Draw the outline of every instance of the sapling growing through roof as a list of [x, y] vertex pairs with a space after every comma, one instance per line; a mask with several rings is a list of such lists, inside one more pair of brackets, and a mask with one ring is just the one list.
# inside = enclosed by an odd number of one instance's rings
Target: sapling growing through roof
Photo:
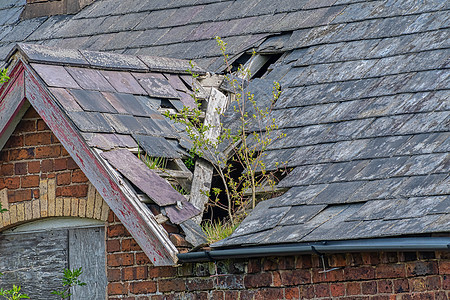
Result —
[[[271, 144], [278, 139], [285, 137], [284, 133], [277, 132], [278, 126], [275, 119], [270, 116], [274, 104], [282, 93], [278, 82], [274, 82], [271, 101], [268, 107], [258, 107], [258, 101], [248, 89], [248, 83], [251, 77], [250, 71], [242, 65], [238, 67], [235, 76], [228, 76], [232, 69], [226, 49], [227, 44], [219, 37], [215, 37], [220, 48], [226, 67], [225, 79], [232, 88], [232, 96], [233, 100], [230, 104], [237, 116], [237, 128], [233, 130], [229, 128], [225, 128], [222, 122], [217, 129], [214, 125], [206, 124], [201, 118], [202, 114], [200, 101], [197, 96], [198, 90], [194, 88], [192, 96], [197, 105], [194, 109], [185, 106], [177, 115], [166, 112], [165, 116], [178, 123], [184, 124], [188, 135], [193, 143], [191, 152], [210, 161], [223, 184], [223, 190], [217, 187], [203, 193], [208, 196], [212, 205], [227, 211], [230, 224], [233, 228], [246, 213], [247, 207], [255, 208], [257, 200], [257, 191], [259, 187], [268, 186], [273, 190], [277, 180], [274, 172], [267, 171], [263, 158], [267, 155], [266, 151]], [[211, 138], [210, 131], [215, 129], [220, 132], [217, 138]], [[237, 176], [233, 174], [237, 165], [244, 171]], [[220, 203], [219, 196], [223, 193], [227, 200], [226, 204]], [[224, 111], [216, 110], [217, 114], [224, 118]], [[194, 80], [199, 76], [189, 70]], [[223, 148], [229, 149], [225, 155]], [[280, 165], [276, 163], [276, 169]]]

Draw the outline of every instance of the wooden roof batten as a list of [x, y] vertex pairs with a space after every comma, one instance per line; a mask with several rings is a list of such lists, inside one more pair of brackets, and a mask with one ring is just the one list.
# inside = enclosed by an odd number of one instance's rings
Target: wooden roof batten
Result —
[[54, 99], [51, 93], [32, 68], [28, 66], [26, 56], [21, 51], [20, 47], [16, 47], [16, 51], [12, 53], [9, 60], [10, 78], [9, 82], [0, 87], [0, 108], [2, 112], [0, 119], [0, 129], [1, 135], [0, 140], [4, 144], [18, 122], [14, 122], [24, 113], [24, 103], [29, 102], [42, 118], [84, 173], [119, 219], [135, 239], [154, 265], [159, 266], [174, 265], [177, 261], [177, 256], [178, 251], [172, 243], [162, 227], [156, 221], [144, 204], [122, 184], [101, 158], [89, 147], [76, 129], [74, 125]]

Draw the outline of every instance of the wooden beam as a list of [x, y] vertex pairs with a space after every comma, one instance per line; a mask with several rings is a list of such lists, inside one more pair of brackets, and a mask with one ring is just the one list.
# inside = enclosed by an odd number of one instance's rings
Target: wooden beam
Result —
[[124, 188], [99, 156], [85, 142], [73, 124], [53, 99], [50, 93], [35, 76], [32, 70], [26, 67], [25, 76], [26, 97], [66, 149], [77, 164], [127, 229], [132, 235], [154, 265], [159, 266], [176, 264], [177, 259], [176, 255], [178, 252], [169, 239], [162, 227], [156, 222], [148, 209], [136, 197], [132, 197]]

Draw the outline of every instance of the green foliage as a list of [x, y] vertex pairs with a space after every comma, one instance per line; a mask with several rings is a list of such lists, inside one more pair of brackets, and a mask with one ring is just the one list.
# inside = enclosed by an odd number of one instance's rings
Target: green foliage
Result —
[[5, 212], [8, 210], [3, 208], [1, 202], [0, 204], [0, 214]]
[[142, 160], [147, 166], [149, 168], [153, 170], [154, 169], [165, 169], [167, 165], [168, 161], [167, 158], [161, 157], [153, 157], [149, 156], [145, 153], [146, 154], [143, 154], [139, 146], [138, 151], [138, 158]]
[[203, 231], [207, 238], [209, 244], [213, 243], [221, 240], [224, 239], [232, 234], [232, 232], [236, 229], [239, 224], [239, 223], [234, 224], [234, 225], [228, 222], [229, 223], [223, 223], [219, 220], [215, 221], [212, 222], [207, 220], [208, 221], [203, 222], [201, 226]]
[[0, 296], [1, 296], [5, 299], [9, 300], [28, 299], [30, 299], [31, 298], [27, 295], [23, 293], [20, 293], [21, 287], [19, 286], [13, 285], [13, 288], [8, 290], [4, 290], [2, 287], [0, 290]]
[[7, 75], [8, 69], [3, 69], [1, 70], [0, 71], [0, 84], [2, 84], [6, 82], [11, 78]]
[[78, 286], [83, 286], [87, 284], [83, 282], [78, 279], [79, 277], [83, 272], [81, 266], [80, 268], [71, 270], [69, 269], [65, 269], [64, 272], [62, 283], [64, 287], [62, 290], [58, 291], [52, 291], [51, 294], [57, 295], [61, 297], [61, 299], [66, 299], [70, 297], [71, 293], [69, 292], [71, 287]]
[[[232, 229], [237, 223], [237, 214], [246, 214], [245, 210], [248, 206], [255, 207], [257, 189], [263, 185], [273, 187], [276, 183], [275, 172], [267, 172], [263, 159], [268, 146], [278, 139], [285, 137], [285, 134], [277, 132], [278, 128], [274, 119], [269, 116], [275, 102], [279, 97], [281, 92], [279, 83], [275, 82], [273, 87], [271, 105], [263, 108], [259, 107], [254, 95], [247, 90], [248, 82], [251, 77], [249, 70], [240, 65], [234, 77], [226, 75], [225, 78], [233, 88], [233, 100], [231, 104], [235, 112], [239, 116], [238, 120], [239, 124], [237, 130], [233, 131], [219, 124], [220, 135], [216, 138], [211, 138], [211, 132], [215, 129], [213, 125], [205, 124], [201, 118], [202, 112], [200, 108], [201, 104], [197, 96], [199, 90], [195, 88], [192, 96], [197, 105], [193, 108], [184, 107], [178, 114], [165, 113], [165, 116], [178, 123], [185, 125], [187, 133], [193, 144], [192, 152], [199, 157], [206, 157], [211, 160], [216, 171], [223, 183], [224, 190], [212, 189], [213, 199], [209, 191], [201, 191], [208, 196], [211, 204], [227, 211]], [[227, 44], [221, 38], [215, 37], [222, 53], [227, 71], [231, 71], [232, 67], [229, 63], [226, 48]], [[219, 146], [225, 143], [232, 147], [230, 155], [224, 155]], [[228, 201], [225, 205], [218, 200], [221, 193], [225, 194]], [[244, 170], [239, 176], [235, 176], [235, 168], [237, 164]], [[223, 115], [223, 111], [217, 111], [218, 115]], [[198, 77], [189, 70], [194, 78]], [[250, 198], [246, 194], [251, 194]]]

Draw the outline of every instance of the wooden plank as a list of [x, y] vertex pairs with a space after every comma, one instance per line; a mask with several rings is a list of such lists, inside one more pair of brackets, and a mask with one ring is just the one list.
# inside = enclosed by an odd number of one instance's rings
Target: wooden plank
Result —
[[86, 216], [86, 199], [79, 199], [79, 209], [78, 216], [82, 218], [85, 218]]
[[70, 215], [74, 217], [76, 217], [78, 216], [79, 208], [79, 199], [74, 197], [72, 198], [71, 199], [71, 213]]
[[62, 197], [57, 197], [56, 199], [55, 212], [55, 216], [63, 216], [63, 212], [64, 200]]
[[156, 203], [161, 206], [165, 206], [174, 204], [178, 201], [183, 201], [184, 197], [179, 193], [168, 183], [145, 165], [139, 158], [126, 149], [119, 149], [101, 153], [101, 155], [116, 169], [147, 195]]
[[100, 219], [101, 215], [102, 205], [103, 200], [101, 196], [98, 192], [96, 192], [95, 197], [94, 212], [94, 216], [92, 216], [96, 219]]
[[48, 179], [41, 179], [40, 182], [40, 214], [42, 217], [46, 217], [48, 214]]
[[[207, 196], [202, 191], [210, 191], [214, 167], [208, 162], [204, 160], [196, 160], [189, 201], [196, 207], [202, 211], [204, 211], [206, 205], [209, 200]], [[215, 88], [211, 88], [211, 95], [208, 104], [207, 111], [205, 117], [204, 124], [212, 126], [206, 133], [206, 137], [213, 141], [216, 141], [220, 134], [220, 116], [217, 112], [223, 112], [228, 102], [228, 98]], [[201, 215], [194, 219], [199, 225], [202, 219]]]
[[82, 268], [83, 272], [79, 279], [88, 284], [82, 287], [78, 287], [71, 290], [72, 294], [71, 299], [80, 299], [105, 300], [107, 281], [105, 267], [106, 263], [105, 258], [105, 227], [98, 227], [94, 228], [85, 228], [69, 229], [69, 264], [70, 268]]
[[40, 211], [41, 213], [40, 206], [40, 201], [39, 199], [35, 199], [33, 200], [32, 201], [32, 215], [33, 219], [37, 219], [41, 217]]
[[71, 214], [71, 198], [69, 197], [64, 197], [63, 200], [63, 215], [66, 216], [70, 216]]
[[120, 180], [115, 174], [115, 172], [100, 159], [97, 153], [93, 152], [84, 141], [72, 122], [68, 120], [66, 115], [51, 97], [47, 89], [43, 88], [43, 84], [38, 81], [31, 70], [27, 66], [25, 81], [27, 98], [75, 161], [90, 181], [100, 193], [119, 219], [133, 236], [137, 242], [155, 266], [172, 265], [176, 263], [177, 259], [176, 255], [178, 252], [163, 229], [155, 220], [151, 213], [127, 187], [119, 184]]
[[95, 199], [96, 191], [95, 187], [91, 184], [89, 184], [88, 191], [87, 201], [86, 212], [86, 217], [88, 218], [92, 218], [94, 217], [94, 213]]
[[48, 201], [48, 216], [55, 216], [56, 214], [56, 179], [54, 178], [50, 178], [52, 179], [48, 179], [48, 191], [47, 195]]

